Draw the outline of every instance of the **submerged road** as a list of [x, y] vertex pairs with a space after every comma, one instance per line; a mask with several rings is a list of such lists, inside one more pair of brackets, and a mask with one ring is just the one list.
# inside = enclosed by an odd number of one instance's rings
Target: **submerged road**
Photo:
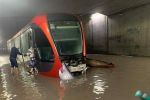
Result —
[[60, 81], [59, 79], [55, 78], [51, 78], [39, 75], [34, 76], [28, 74], [22, 65], [18, 66], [20, 71], [19, 75], [14, 75], [10, 74], [10, 70], [9, 59], [7, 55], [0, 55], [0, 100], [138, 100], [138, 98], [134, 97], [134, 95], [135, 91], [139, 89], [144, 91], [150, 94], [150, 58], [134, 57], [117, 56], [97, 55], [89, 55], [89, 57], [97, 59], [99, 59], [110, 62], [112, 62], [117, 66], [114, 68], [92, 68], [88, 69], [87, 73], [88, 74], [75, 77], [75, 79], [67, 81]]

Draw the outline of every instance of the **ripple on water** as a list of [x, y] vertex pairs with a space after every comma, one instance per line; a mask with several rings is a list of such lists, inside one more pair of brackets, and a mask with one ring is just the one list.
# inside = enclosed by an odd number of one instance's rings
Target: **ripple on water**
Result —
[[10, 90], [8, 89], [8, 85], [7, 80], [8, 82], [7, 77], [6, 73], [5, 75], [4, 69], [1, 69], [0, 71], [1, 75], [0, 73], [1, 78], [0, 76], [1, 80], [2, 88], [3, 90], [0, 96], [0, 99], [11, 100], [17, 96], [16, 94], [12, 94]]
[[107, 80], [106, 82], [105, 75], [103, 74], [95, 74], [97, 75], [93, 75], [92, 78], [92, 82], [90, 84], [93, 88], [93, 90], [92, 91], [95, 96], [95, 98], [96, 100], [100, 99], [105, 92], [106, 90], [109, 86], [107, 84]]

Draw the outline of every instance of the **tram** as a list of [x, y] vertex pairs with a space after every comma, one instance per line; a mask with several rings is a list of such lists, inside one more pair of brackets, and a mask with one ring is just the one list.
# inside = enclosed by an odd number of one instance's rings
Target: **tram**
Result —
[[[84, 35], [82, 23], [78, 18], [72, 15], [66, 14], [42, 14], [44, 15], [39, 15], [34, 17], [30, 23], [23, 28], [16, 34], [10, 39], [7, 42], [7, 46], [10, 51], [10, 47], [14, 46], [18, 47], [23, 54], [27, 53], [28, 49], [32, 46], [35, 50], [36, 60], [38, 64], [37, 63], [37, 67], [40, 73], [47, 76], [54, 77], [59, 77], [59, 72], [61, 69], [61, 73], [63, 71], [62, 66], [66, 66], [66, 67], [71, 73], [78, 72], [82, 72], [86, 67], [85, 59], [86, 55], [85, 37]], [[24, 56], [25, 61], [29, 60]]]

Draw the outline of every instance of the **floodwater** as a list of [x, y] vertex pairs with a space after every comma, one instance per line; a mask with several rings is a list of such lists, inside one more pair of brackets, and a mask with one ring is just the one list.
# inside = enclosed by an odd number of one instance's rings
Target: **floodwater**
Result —
[[116, 65], [115, 68], [98, 68], [94, 67], [88, 69], [86, 74], [79, 76], [75, 77], [73, 80], [65, 81], [60, 81], [59, 79], [55, 78], [51, 78], [39, 75], [34, 76], [28, 75], [28, 74], [24, 69], [24, 67], [20, 66], [20, 74], [18, 75], [14, 75], [10, 74], [10, 70], [8, 56], [4, 55], [0, 55], [0, 100], [139, 100], [138, 98], [134, 97], [134, 95], [135, 91], [139, 90], [139, 89], [149, 94], [150, 94], [150, 58], [136, 57], [117, 56], [109, 55], [89, 55], [88, 57], [102, 60], [114, 63]]

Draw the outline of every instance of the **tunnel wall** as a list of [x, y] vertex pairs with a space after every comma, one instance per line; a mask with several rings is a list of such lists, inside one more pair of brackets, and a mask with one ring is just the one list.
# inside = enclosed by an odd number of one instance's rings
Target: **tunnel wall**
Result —
[[91, 20], [90, 17], [90, 15], [83, 16], [83, 19], [84, 27], [86, 31], [86, 35], [87, 47], [90, 54], [92, 51], [96, 53], [104, 53], [102, 52], [113, 54], [125, 55], [142, 56], [150, 56], [150, 9], [150, 5], [144, 5], [146, 6], [137, 7], [139, 8], [130, 9], [122, 13], [115, 14], [104, 18], [103, 21], [100, 22], [95, 25]]
[[86, 39], [87, 51], [88, 53], [97, 52], [106, 52], [107, 50], [107, 36], [108, 38], [107, 33], [107, 17], [103, 15], [101, 16], [100, 17], [100, 18], [93, 20], [90, 15], [85, 15], [87, 16], [82, 16], [82, 19], [84, 27]]
[[118, 54], [128, 55], [143, 56], [150, 56], [150, 9], [150, 5], [146, 5], [148, 6], [144, 6], [130, 10], [126, 11], [126, 12], [114, 15], [108, 17], [108, 29], [109, 37], [108, 35], [109, 43], [109, 53]]

